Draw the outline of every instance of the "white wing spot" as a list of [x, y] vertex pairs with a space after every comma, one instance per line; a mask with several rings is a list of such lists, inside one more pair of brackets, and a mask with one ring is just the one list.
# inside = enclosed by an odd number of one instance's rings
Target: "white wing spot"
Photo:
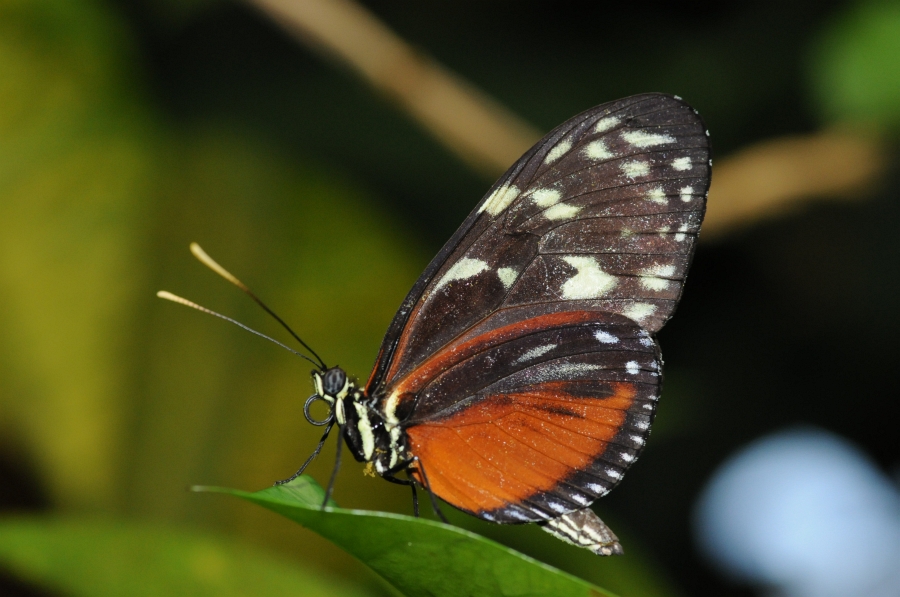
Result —
[[593, 336], [600, 342], [604, 344], [614, 344], [619, 342], [619, 338], [603, 330], [598, 330]]
[[667, 199], [665, 191], [662, 187], [655, 187], [649, 191], [645, 198], [655, 203], [663, 204], [667, 203]]
[[562, 504], [558, 502], [548, 501], [547, 504], [549, 508], [557, 512], [562, 513], [566, 512], [567, 508]]
[[633, 462], [635, 459], [634, 455], [629, 453], [624, 452], [619, 455], [622, 460], [628, 463]]
[[562, 194], [559, 190], [553, 189], [538, 189], [530, 193], [530, 196], [535, 204], [540, 207], [545, 208], [549, 207], [558, 203], [562, 196]]
[[640, 446], [644, 446], [645, 442], [644, 438], [641, 437], [636, 435], [634, 435], [630, 436], [630, 438], [634, 443]]
[[482, 205], [479, 209], [479, 213], [486, 211], [490, 214], [495, 216], [503, 212], [515, 199], [520, 193], [519, 189], [513, 185], [502, 185], [495, 190]]
[[605, 470], [606, 474], [611, 478], [615, 480], [618, 480], [622, 478], [622, 473], [614, 469], [610, 468], [609, 468]]
[[509, 289], [518, 277], [518, 273], [515, 269], [506, 267], [502, 267], [497, 270], [498, 276], [505, 289]]
[[439, 281], [435, 287], [435, 291], [447, 284], [453, 281], [467, 279], [472, 277], [484, 271], [488, 268], [488, 264], [484, 261], [476, 259], [466, 258], [462, 258], [449, 269]]
[[654, 407], [652, 403], [645, 403], [644, 405], [643, 403], [643, 408], [647, 410], [653, 410], [654, 408]]
[[637, 375], [640, 371], [640, 367], [637, 361], [630, 361], [626, 363], [626, 372], [632, 375]]
[[516, 360], [515, 363], [519, 363], [527, 361], [536, 358], [545, 354], [553, 349], [558, 345], [554, 344], [549, 344], [534, 348], [525, 353]]
[[566, 263], [577, 269], [577, 273], [569, 279], [562, 285], [561, 290], [564, 298], [571, 300], [580, 299], [599, 298], [614, 288], [617, 284], [616, 277], [604, 272], [599, 266], [595, 258], [586, 256], [566, 256], [562, 258]]
[[535, 377], [536, 381], [552, 380], [575, 375], [586, 375], [597, 370], [604, 369], [601, 365], [586, 363], [568, 363], [564, 362], [550, 365], [542, 368], [539, 374]]
[[595, 483], [587, 483], [585, 486], [587, 489], [594, 493], [602, 495], [606, 493], [606, 489], [602, 485]]
[[652, 276], [673, 276], [676, 271], [676, 267], [673, 265], [664, 265], [658, 264], [639, 271], [639, 275]]
[[630, 130], [622, 133], [622, 138], [630, 144], [636, 147], [643, 148], [665, 144], [673, 143], [677, 140], [669, 135], [649, 132], [641, 130]]
[[657, 308], [655, 305], [643, 303], [635, 303], [624, 309], [622, 314], [631, 319], [639, 323], [656, 312]]
[[622, 228], [620, 235], [623, 238], [628, 238], [634, 235], [635, 233], [634, 231], [629, 228]]
[[694, 192], [692, 186], [685, 186], [680, 189], [680, 197], [683, 202], [687, 202], [691, 201], [693, 192]]
[[656, 291], [661, 291], [670, 287], [671, 281], [664, 277], [674, 275], [676, 268], [672, 265], [656, 265], [640, 271], [641, 278], [640, 283], [645, 289]]
[[568, 497], [572, 500], [584, 506], [588, 506], [592, 503], [590, 499], [580, 494], [572, 494]]
[[516, 509], [510, 509], [505, 513], [509, 516], [520, 520], [527, 521], [531, 520]]
[[548, 153], [545, 159], [545, 163], [549, 164], [557, 160], [570, 150], [572, 145], [571, 140], [566, 139], [553, 147]]
[[650, 425], [648, 421], [643, 420], [639, 420], [634, 423], [634, 426], [638, 429], [643, 431], [648, 429]]
[[685, 233], [689, 231], [691, 225], [687, 224], [684, 224], [678, 228], [678, 232], [675, 236], [675, 241], [681, 242], [685, 240], [687, 236]]
[[670, 286], [670, 281], [662, 278], [654, 277], [642, 277], [640, 281], [641, 286], [648, 290], [659, 292], [668, 289]]
[[691, 161], [689, 157], [680, 157], [672, 161], [671, 165], [674, 170], [679, 171], [685, 171], [691, 169], [692, 167]]
[[618, 117], [607, 117], [598, 121], [594, 127], [594, 131], [600, 133], [610, 130], [621, 122]]
[[603, 160], [615, 157], [613, 153], [608, 148], [603, 140], [597, 140], [588, 144], [584, 149], [584, 153], [587, 158], [594, 160]]
[[622, 164], [620, 167], [622, 171], [627, 177], [632, 178], [649, 175], [650, 165], [644, 161], [630, 161]]
[[560, 203], [553, 206], [546, 210], [543, 215], [550, 220], [555, 220], [571, 218], [579, 212], [581, 208], [576, 206]]
[[654, 346], [653, 345], [653, 340], [649, 337], [642, 337], [639, 341], [640, 344], [646, 347]]

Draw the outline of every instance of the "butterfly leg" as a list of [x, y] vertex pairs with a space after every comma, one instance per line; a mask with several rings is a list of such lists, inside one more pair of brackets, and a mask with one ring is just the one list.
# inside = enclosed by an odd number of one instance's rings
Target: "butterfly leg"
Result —
[[322, 506], [322, 510], [325, 508], [332, 494], [337, 474], [340, 467], [343, 443], [343, 438], [339, 437], [336, 452], [335, 465], [328, 485], [326, 491]]
[[410, 485], [412, 491], [412, 495], [414, 515], [417, 519], [420, 515], [418, 501], [417, 490], [415, 484], [411, 480]]
[[417, 519], [420, 516], [416, 484], [414, 480], [410, 477], [409, 479], [399, 479], [394, 476], [396, 472], [404, 471], [410, 476], [409, 466], [413, 461], [409, 460], [387, 471], [383, 474], [383, 478], [388, 481], [393, 483], [410, 486], [412, 493], [414, 515]]
[[[409, 486], [412, 491], [414, 513], [415, 517], [419, 517], [419, 512], [417, 492], [416, 486], [414, 480], [410, 479], [399, 479], [395, 477], [389, 471], [383, 474], [383, 478], [387, 481], [397, 484]], [[409, 474], [408, 468], [406, 473]]]
[[307, 467], [318, 455], [321, 451], [333, 427], [334, 423], [333, 420], [328, 425], [316, 448], [299, 469], [298, 471], [288, 478], [275, 482], [275, 485], [281, 485], [289, 483], [301, 475]]
[[577, 510], [539, 524], [543, 530], [568, 543], [588, 549], [598, 555], [606, 556], [613, 555], [622, 555], [624, 552], [616, 536], [602, 520], [589, 507], [581, 510]]
[[[383, 478], [404, 484], [404, 481], [393, 477], [394, 474], [401, 471], [405, 471], [410, 474], [411, 469], [415, 468], [420, 472], [423, 482], [424, 487], [428, 493], [434, 512], [445, 524], [450, 524], [439, 508], [436, 497], [432, 491], [423, 465], [418, 457], [415, 456], [396, 465], [382, 474]], [[417, 496], [415, 493], [415, 486], [412, 480], [408, 481], [413, 488], [414, 496], [414, 509], [418, 517], [418, 509]]]
[[426, 473], [423, 465], [418, 457], [413, 457], [412, 460], [420, 473], [424, 483], [424, 486], [429, 495], [432, 506], [435, 513], [445, 524], [450, 524], [439, 508], [437, 500], [432, 490]]

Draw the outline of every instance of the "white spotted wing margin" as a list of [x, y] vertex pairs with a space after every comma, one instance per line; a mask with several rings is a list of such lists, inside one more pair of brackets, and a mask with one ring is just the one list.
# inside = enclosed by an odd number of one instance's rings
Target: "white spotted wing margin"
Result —
[[549, 133], [511, 167], [482, 200], [430, 264], [410, 291], [388, 330], [365, 391], [379, 400], [391, 393], [389, 388], [450, 342], [497, 311], [530, 305], [548, 312], [597, 311], [623, 315], [653, 334], [669, 319], [679, 300], [704, 212], [710, 177], [709, 139], [699, 115], [682, 100], [663, 94], [644, 94], [601, 105], [572, 118]]

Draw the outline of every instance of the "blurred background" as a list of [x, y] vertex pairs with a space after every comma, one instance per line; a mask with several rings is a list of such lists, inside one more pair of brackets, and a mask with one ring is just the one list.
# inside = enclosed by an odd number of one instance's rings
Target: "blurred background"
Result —
[[[896, 140], [900, 127], [900, 3], [883, 1], [605, 2], [233, 0], [1, 0], [0, 5], [0, 510], [0, 595], [115, 594], [119, 585], [176, 572], [135, 552], [135, 545], [168, 544], [188, 582], [218, 594], [264, 594], [259, 583], [242, 593], [220, 573], [235, 560], [301, 594], [390, 595], [393, 591], [362, 565], [311, 532], [243, 502], [186, 491], [195, 483], [257, 490], [291, 474], [314, 448], [320, 431], [303, 421], [302, 402], [311, 392], [309, 364], [219, 321], [154, 298], [157, 289], [171, 290], [282, 339], [284, 333], [244, 296], [197, 263], [186, 250], [193, 240], [255, 290], [325, 358], [366, 380], [387, 324], [415, 279], [499, 174], [542, 133], [592, 105], [653, 90], [680, 95], [701, 112], [712, 135], [714, 166], [708, 218], [681, 306], [659, 337], [667, 363], [663, 397], [649, 447], [618, 489], [595, 506], [625, 544], [626, 557], [601, 560], [530, 527], [495, 527], [458, 514], [452, 520], [625, 596], [828, 595], [827, 587], [846, 587], [840, 595], [899, 595], [900, 525], [897, 362], [900, 325], [900, 178]], [[411, 513], [408, 490], [368, 477], [345, 459], [334, 496], [341, 506]], [[332, 467], [332, 443], [308, 472], [324, 483]]]

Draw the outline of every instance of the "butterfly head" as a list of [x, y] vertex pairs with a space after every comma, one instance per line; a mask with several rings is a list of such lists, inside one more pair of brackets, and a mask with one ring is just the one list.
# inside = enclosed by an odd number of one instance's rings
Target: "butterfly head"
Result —
[[[346, 423], [345, 412], [345, 399], [355, 387], [341, 368], [335, 367], [322, 371], [313, 371], [313, 380], [316, 393], [308, 399], [305, 411], [306, 419], [315, 425], [324, 425], [332, 421], [342, 426]], [[309, 412], [309, 406], [317, 400], [321, 400], [327, 403], [330, 408], [329, 416], [323, 420], [315, 420]]]
[[340, 367], [334, 367], [323, 372], [314, 371], [313, 374], [316, 391], [319, 396], [329, 402], [334, 403], [335, 399], [343, 399], [347, 394], [350, 387], [350, 383], [346, 374]]

